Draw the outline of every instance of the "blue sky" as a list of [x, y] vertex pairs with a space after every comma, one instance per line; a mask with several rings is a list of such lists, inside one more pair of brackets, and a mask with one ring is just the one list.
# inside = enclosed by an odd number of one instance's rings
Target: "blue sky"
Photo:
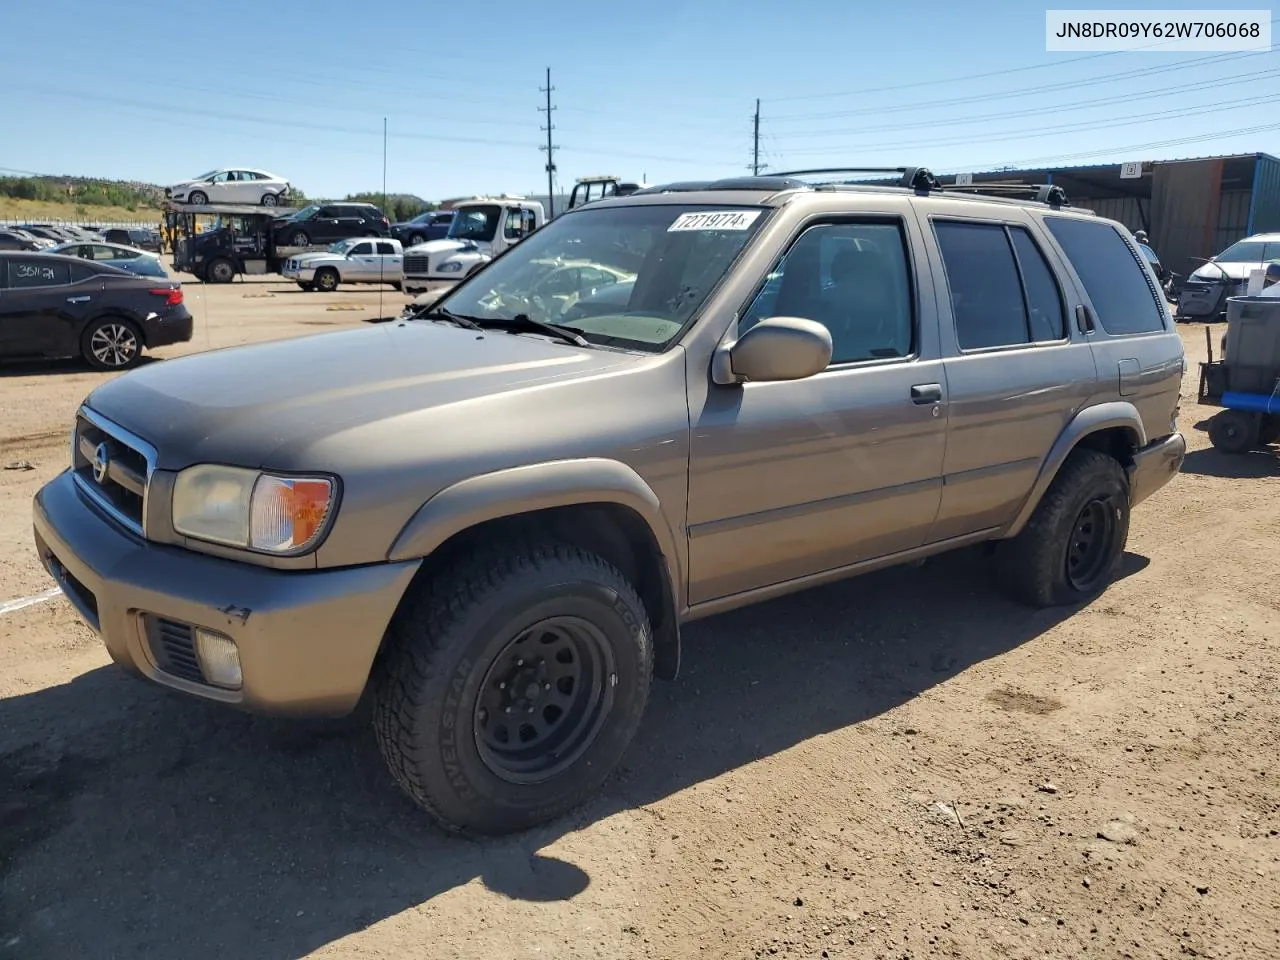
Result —
[[0, 167], [5, 171], [64, 173], [169, 183], [220, 165], [252, 165], [285, 175], [313, 197], [381, 189], [383, 116], [388, 126], [387, 188], [437, 198], [481, 192], [545, 190], [540, 86], [550, 66], [560, 186], [596, 172], [657, 181], [740, 174], [750, 169], [754, 99], [762, 99], [761, 158], [772, 170], [845, 164], [924, 165], [941, 172], [1054, 162], [1089, 163], [1280, 150], [1280, 54], [1046, 53], [1044, 7], [1023, 2], [813, 2], [588, 3], [582, 0], [469, 4], [313, 0], [309, 3], [41, 0], [38, 17], [24, 20], [22, 44], [0, 59]]

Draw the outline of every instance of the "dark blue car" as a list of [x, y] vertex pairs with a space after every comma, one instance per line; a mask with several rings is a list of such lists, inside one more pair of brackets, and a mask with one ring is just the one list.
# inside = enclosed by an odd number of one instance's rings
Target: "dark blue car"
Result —
[[391, 236], [399, 240], [405, 248], [431, 240], [445, 238], [454, 217], [453, 211], [427, 211], [408, 221], [394, 224], [390, 228]]

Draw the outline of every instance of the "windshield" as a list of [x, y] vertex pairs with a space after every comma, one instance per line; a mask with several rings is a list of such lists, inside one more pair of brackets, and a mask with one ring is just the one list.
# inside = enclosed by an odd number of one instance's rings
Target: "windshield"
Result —
[[1280, 258], [1280, 241], [1259, 241], [1243, 240], [1233, 245], [1217, 256], [1214, 260], [1221, 263], [1262, 262], [1273, 259]]
[[496, 205], [460, 209], [456, 211], [447, 235], [451, 239], [485, 241], [491, 241], [494, 237], [501, 213], [501, 207]]
[[335, 242], [327, 248], [327, 252], [337, 254], [346, 254], [357, 241], [353, 239], [349, 239]]
[[307, 219], [313, 216], [320, 208], [316, 205], [309, 205], [296, 212], [288, 219], [295, 221]]
[[215, 169], [198, 175], [192, 179], [196, 181], [205, 180], [211, 178], [221, 171]]
[[741, 207], [730, 209], [685, 205], [647, 205], [591, 209], [563, 216], [532, 234], [472, 279], [464, 282], [441, 302], [452, 313], [481, 320], [509, 320], [522, 313], [534, 320], [571, 326], [590, 342], [655, 352], [675, 340], [763, 223], [763, 208]]

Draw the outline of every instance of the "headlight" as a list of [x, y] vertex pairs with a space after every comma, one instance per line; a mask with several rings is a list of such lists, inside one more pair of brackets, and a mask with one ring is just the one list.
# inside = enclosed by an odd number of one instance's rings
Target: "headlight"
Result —
[[462, 268], [462, 263], [459, 261], [451, 261], [443, 264], [438, 268], [438, 272], [443, 273], [450, 273], [459, 272]]
[[215, 465], [198, 465], [182, 471], [176, 479], [172, 499], [172, 522], [175, 532], [203, 541], [276, 554], [297, 554], [316, 546], [334, 507], [335, 486], [332, 480], [319, 477], [297, 477], [279, 476], [248, 469]]

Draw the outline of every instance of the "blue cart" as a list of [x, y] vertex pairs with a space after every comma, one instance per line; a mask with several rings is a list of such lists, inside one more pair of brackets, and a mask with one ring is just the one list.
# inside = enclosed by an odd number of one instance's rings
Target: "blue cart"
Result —
[[1206, 329], [1209, 361], [1201, 364], [1199, 403], [1223, 408], [1210, 419], [1208, 432], [1214, 448], [1225, 453], [1240, 454], [1280, 440], [1280, 369], [1260, 369], [1254, 364], [1233, 366], [1226, 357], [1215, 362], [1208, 329]]

